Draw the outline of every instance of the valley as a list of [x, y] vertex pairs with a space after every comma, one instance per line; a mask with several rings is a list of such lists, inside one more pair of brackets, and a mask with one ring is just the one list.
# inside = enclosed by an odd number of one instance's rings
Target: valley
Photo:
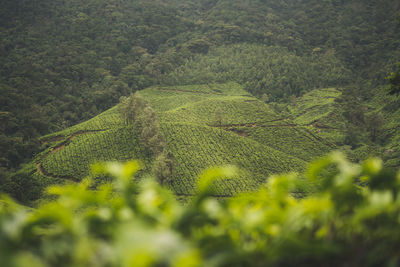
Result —
[[[338, 147], [333, 132], [337, 132], [333, 115], [333, 107], [334, 99], [341, 94], [336, 89], [323, 89], [314, 91], [299, 100], [299, 104], [290, 116], [276, 112], [270, 105], [251, 96], [236, 83], [165, 87], [153, 87], [140, 91], [139, 95], [146, 99], [156, 112], [167, 147], [173, 156], [174, 171], [164, 184], [179, 196], [189, 196], [195, 194], [196, 177], [205, 169], [211, 166], [228, 165], [238, 166], [240, 171], [236, 177], [216, 183], [213, 188], [215, 196], [232, 196], [242, 192], [256, 190], [272, 174], [287, 172], [299, 172], [303, 170], [306, 163]], [[58, 132], [42, 137], [41, 141], [47, 148], [34, 160], [36, 167], [33, 176], [37, 181], [49, 183], [80, 181], [89, 174], [90, 165], [99, 161], [125, 161], [139, 158], [144, 164], [143, 174], [151, 173], [153, 158], [142, 143], [138, 134], [133, 125], [125, 125], [116, 106], [90, 120]], [[317, 108], [321, 111], [318, 115], [313, 114]], [[316, 103], [314, 107], [310, 102]]]
[[2, 0], [0, 4], [0, 266], [14, 267], [85, 266], [184, 267], [301, 266], [400, 266], [400, 2], [395, 0], [19, 0]]

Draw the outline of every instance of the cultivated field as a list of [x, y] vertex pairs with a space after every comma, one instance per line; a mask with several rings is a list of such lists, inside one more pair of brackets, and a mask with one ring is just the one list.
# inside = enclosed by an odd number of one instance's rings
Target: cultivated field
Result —
[[[271, 174], [292, 171], [296, 172], [302, 170], [306, 162], [335, 148], [331, 131], [338, 127], [331, 118], [333, 114], [333, 101], [340, 93], [334, 89], [315, 90], [301, 98], [291, 109], [284, 112], [278, 112], [271, 106], [250, 95], [235, 83], [186, 86], [162, 87], [151, 87], [138, 93], [146, 99], [155, 111], [169, 151], [173, 154], [174, 168], [173, 173], [164, 184], [181, 196], [192, 196], [196, 189], [196, 178], [207, 167], [219, 165], [236, 165], [239, 169], [237, 177], [220, 181], [214, 184], [214, 195], [221, 197], [231, 196], [239, 192], [256, 190]], [[114, 107], [92, 119], [59, 132], [41, 138], [46, 148], [35, 160], [36, 167], [34, 177], [47, 183], [53, 179], [57, 183], [63, 180], [70, 182], [79, 181], [89, 174], [90, 165], [98, 161], [124, 161], [132, 159], [141, 159], [145, 170], [141, 173], [150, 173], [153, 159], [142, 142], [134, 126], [124, 124], [118, 109]]]

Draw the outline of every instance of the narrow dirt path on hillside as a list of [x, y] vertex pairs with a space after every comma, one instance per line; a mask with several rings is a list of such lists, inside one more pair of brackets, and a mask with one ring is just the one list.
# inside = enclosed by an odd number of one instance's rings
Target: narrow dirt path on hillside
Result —
[[64, 139], [66, 137], [64, 136], [56, 136], [54, 137], [42, 140], [41, 141], [42, 144], [46, 144], [48, 143], [60, 141]]
[[[71, 141], [75, 138], [80, 135], [92, 133], [96, 132], [100, 132], [108, 130], [109, 129], [105, 129], [101, 130], [95, 130], [79, 131], [73, 134], [69, 137], [63, 142], [57, 146], [53, 148], [40, 159], [39, 163], [37, 163], [36, 167], [37, 170], [41, 175], [53, 178], [58, 178], [70, 180], [75, 182], [79, 182], [80, 180], [74, 177], [70, 176], [66, 176], [53, 174], [48, 172], [43, 168], [42, 164], [43, 160], [52, 154], [58, 151], [63, 149], [70, 144]], [[41, 141], [43, 145], [44, 144], [51, 142], [59, 141], [63, 140], [66, 136], [58, 136], [53, 138]]]
[[69, 180], [76, 182], [79, 182], [80, 180], [76, 178], [71, 176], [67, 176], [55, 175], [48, 172], [43, 168], [41, 163], [38, 163], [37, 166], [37, 170], [41, 175], [53, 178], [59, 178]]
[[329, 126], [317, 121], [313, 121], [313, 122], [307, 124], [301, 125], [298, 126], [310, 126], [320, 129], [324, 129], [337, 130], [341, 130], [340, 128], [336, 127]]

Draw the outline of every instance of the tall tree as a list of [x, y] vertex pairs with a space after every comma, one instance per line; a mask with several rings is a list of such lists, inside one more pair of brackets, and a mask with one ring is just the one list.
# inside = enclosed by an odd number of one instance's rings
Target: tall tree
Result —
[[174, 167], [173, 162], [173, 157], [172, 153], [163, 151], [165, 152], [159, 154], [155, 160], [153, 166], [153, 172], [154, 174], [157, 178], [159, 182], [163, 185], [167, 179], [171, 177], [173, 170]]
[[400, 62], [396, 64], [396, 68], [387, 79], [390, 83], [390, 87], [389, 94], [394, 95], [394, 94], [399, 95], [400, 93]]

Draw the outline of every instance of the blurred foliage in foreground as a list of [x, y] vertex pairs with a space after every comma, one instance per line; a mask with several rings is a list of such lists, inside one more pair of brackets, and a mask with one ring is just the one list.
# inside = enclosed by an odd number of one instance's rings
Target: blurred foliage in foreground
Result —
[[235, 167], [220, 167], [205, 171], [198, 181], [198, 193], [186, 206], [179, 203], [174, 195], [148, 178], [139, 183], [132, 182], [132, 177], [141, 165], [137, 162], [100, 164], [93, 167], [93, 171], [115, 177], [113, 182], [100, 185], [95, 191], [90, 180], [85, 180], [79, 184], [49, 187], [48, 193], [57, 197], [54, 201], [42, 205], [35, 210], [22, 207], [6, 197], [2, 197], [0, 207], [0, 266], [281, 266], [304, 265], [399, 266], [400, 259], [400, 175], [382, 168], [382, 162], [377, 159], [368, 160], [363, 165], [354, 165], [343, 159], [342, 154], [334, 153], [312, 164], [304, 175], [305, 181], [313, 186], [313, 193], [301, 198], [293, 198], [298, 181], [304, 179], [292, 174], [270, 177], [267, 184], [256, 192], [220, 201], [211, 197], [210, 185], [217, 179], [230, 178], [235, 172]]

